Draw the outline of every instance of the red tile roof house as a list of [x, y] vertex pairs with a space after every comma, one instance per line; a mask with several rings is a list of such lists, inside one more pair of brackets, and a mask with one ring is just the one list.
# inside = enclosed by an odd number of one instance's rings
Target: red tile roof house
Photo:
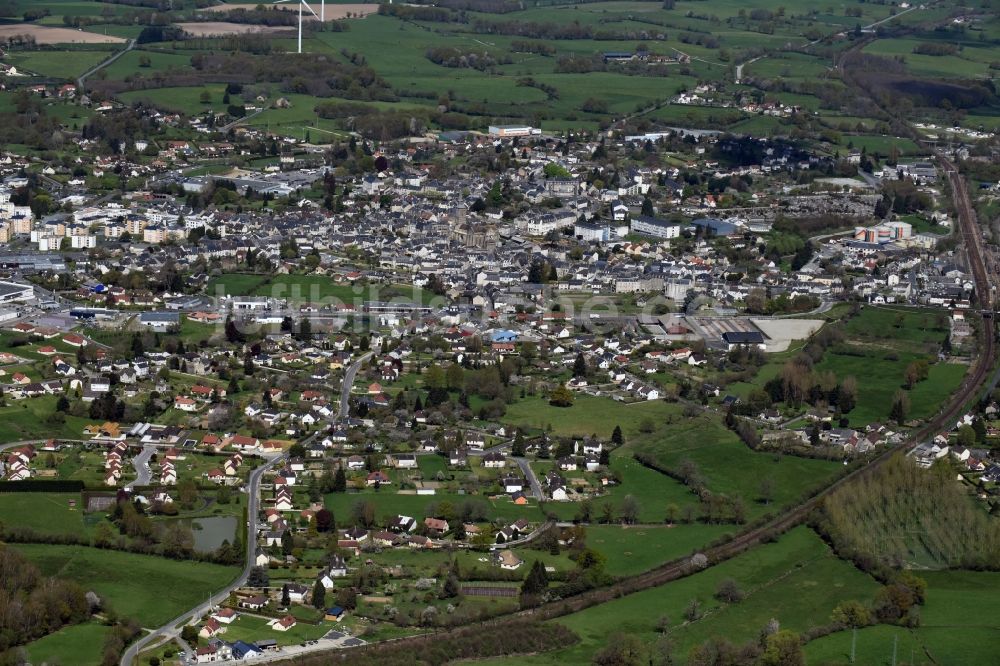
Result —
[[71, 333], [66, 335], [62, 338], [63, 342], [70, 346], [77, 347], [81, 347], [86, 346], [87, 342], [86, 339], [77, 334]]
[[441, 535], [449, 531], [449, 523], [445, 520], [429, 517], [424, 519], [424, 524], [430, 532], [439, 535]]
[[372, 486], [377, 484], [382, 485], [391, 484], [391, 479], [383, 472], [379, 470], [369, 473], [366, 480], [367, 485]]
[[211, 616], [219, 622], [224, 624], [228, 624], [234, 621], [238, 616], [238, 612], [231, 608], [222, 608]]
[[268, 623], [271, 628], [277, 631], [286, 631], [296, 625], [296, 619], [290, 615], [286, 615], [285, 617], [272, 620]]
[[214, 618], [209, 618], [198, 634], [201, 638], [211, 638], [219, 634], [224, 633], [226, 629], [221, 625], [219, 621]]

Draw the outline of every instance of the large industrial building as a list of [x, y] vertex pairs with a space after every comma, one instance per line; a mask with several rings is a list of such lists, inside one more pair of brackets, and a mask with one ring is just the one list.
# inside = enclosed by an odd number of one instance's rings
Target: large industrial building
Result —
[[24, 302], [34, 300], [34, 290], [32, 286], [19, 284], [10, 282], [0, 282], [0, 303]]

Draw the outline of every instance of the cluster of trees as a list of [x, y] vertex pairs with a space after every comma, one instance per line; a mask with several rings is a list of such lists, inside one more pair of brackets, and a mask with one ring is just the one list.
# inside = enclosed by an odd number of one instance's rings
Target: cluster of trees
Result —
[[555, 55], [556, 51], [555, 47], [544, 42], [524, 40], [512, 40], [510, 44], [510, 48], [512, 52], [521, 53], [531, 53], [539, 55], [548, 56]]
[[876, 203], [875, 212], [876, 217], [884, 218], [891, 212], [902, 215], [929, 209], [933, 204], [930, 195], [925, 192], [918, 190], [913, 181], [907, 178], [893, 181], [884, 181], [882, 198]]
[[959, 45], [954, 43], [940, 41], [938, 42], [922, 42], [913, 47], [912, 51], [914, 54], [934, 56], [948, 56], [957, 54], [959, 51]]
[[491, 69], [498, 65], [509, 64], [513, 61], [509, 55], [497, 56], [485, 50], [481, 51], [471, 48], [452, 46], [440, 46], [428, 49], [425, 55], [432, 62], [442, 66], [454, 68], [469, 68], [484, 71]]
[[747, 313], [769, 315], [787, 313], [807, 312], [819, 306], [820, 302], [818, 297], [805, 294], [799, 294], [792, 298], [783, 293], [774, 298], [768, 298], [764, 289], [754, 289], [748, 295], [745, 302]]
[[755, 392], [751, 399], [754, 404], [765, 397], [772, 403], [784, 402], [795, 409], [807, 403], [816, 407], [823, 405], [835, 405], [841, 414], [846, 414], [853, 410], [857, 401], [857, 380], [850, 376], [839, 379], [831, 372], [820, 372], [813, 369], [811, 358], [803, 353], [784, 365], [778, 375], [765, 384], [763, 393]]
[[855, 562], [863, 570], [876, 572], [899, 567], [913, 560], [930, 560], [929, 565], [936, 566], [1000, 570], [1000, 526], [976, 506], [965, 488], [954, 480], [955, 472], [946, 460], [929, 469], [919, 469], [910, 458], [898, 455], [872, 473], [861, 477], [829, 496], [823, 504], [817, 523], [818, 528], [831, 543], [840, 555]]
[[385, 16], [394, 16], [405, 21], [420, 21], [446, 23], [454, 22], [459, 23], [467, 22], [467, 16], [462, 13], [455, 13], [446, 8], [425, 6], [407, 5], [379, 4], [378, 14]]
[[317, 105], [315, 110], [321, 118], [341, 120], [338, 124], [345, 129], [355, 131], [368, 138], [384, 141], [422, 133], [431, 118], [438, 118], [445, 115], [454, 116], [459, 114], [433, 114], [428, 111], [383, 111], [362, 105], [339, 102], [330, 102]]
[[480, 21], [473, 23], [474, 32], [485, 34], [508, 35], [548, 40], [563, 40], [596, 39], [596, 32], [592, 26], [582, 24], [578, 22], [564, 23], [543, 23], [514, 20], [510, 21]]
[[135, 40], [137, 44], [144, 44], [168, 41], [180, 40], [184, 38], [183, 30], [176, 26], [172, 25], [147, 25], [141, 31]]
[[91, 610], [82, 588], [74, 582], [44, 577], [36, 566], [11, 548], [0, 545], [0, 640], [0, 652], [57, 631], [64, 626], [85, 621], [89, 618]]
[[607, 70], [607, 65], [602, 58], [596, 56], [578, 55], [566, 55], [558, 57], [555, 71], [558, 73], [584, 73]]

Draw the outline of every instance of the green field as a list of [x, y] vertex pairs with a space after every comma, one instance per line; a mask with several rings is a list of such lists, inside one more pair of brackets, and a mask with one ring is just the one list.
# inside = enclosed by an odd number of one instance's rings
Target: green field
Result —
[[[684, 460], [694, 462], [704, 478], [706, 487], [713, 492], [742, 497], [751, 518], [800, 500], [805, 494], [830, 482], [840, 473], [842, 466], [834, 462], [751, 451], [730, 431], [725, 428], [717, 416], [703, 414], [671, 425], [653, 435], [645, 436], [634, 444], [626, 444], [629, 449], [652, 456], [657, 463], [671, 470], [678, 470]], [[773, 499], [768, 505], [757, 502], [761, 481], [768, 477], [773, 483]]]
[[90, 420], [72, 416], [66, 416], [58, 421], [49, 420], [55, 412], [57, 397], [52, 395], [9, 402], [7, 407], [0, 407], [0, 443], [42, 439], [53, 437], [72, 439], [80, 439], [83, 428]]
[[[903, 387], [903, 376], [908, 363], [919, 358], [915, 355], [899, 354], [897, 360], [888, 359], [882, 350], [858, 355], [850, 355], [827, 352], [822, 361], [814, 366], [817, 370], [834, 372], [838, 377], [854, 376], [858, 381], [858, 404], [848, 415], [852, 426], [857, 427], [870, 423], [888, 421], [894, 394]], [[928, 379], [919, 383], [908, 392], [911, 403], [909, 418], [921, 419], [933, 416], [943, 402], [961, 383], [968, 369], [966, 365], [950, 363], [936, 363], [930, 367]]]
[[[926, 665], [956, 666], [993, 663], [996, 659], [996, 647], [1000, 638], [1000, 604], [995, 593], [1000, 581], [1000, 574], [993, 572], [947, 571], [925, 571], [918, 574], [927, 581], [927, 599], [922, 609], [920, 627], [912, 630], [886, 626], [868, 627], [857, 632], [855, 664], [890, 664], [894, 639], [898, 641], [898, 663]], [[806, 644], [806, 652], [810, 664], [849, 664], [852, 639], [852, 633], [844, 630]], [[915, 656], [915, 663], [909, 660], [911, 653]]]
[[327, 494], [323, 503], [333, 512], [339, 526], [349, 526], [353, 506], [360, 501], [370, 501], [375, 507], [375, 518], [377, 523], [386, 517], [394, 517], [399, 514], [412, 516], [420, 522], [426, 515], [426, 508], [429, 503], [451, 502], [455, 506], [466, 500], [486, 502], [490, 507], [489, 511], [493, 516], [513, 522], [519, 518], [525, 518], [531, 521], [542, 521], [544, 517], [536, 502], [532, 499], [528, 505], [522, 506], [515, 505], [505, 495], [494, 500], [481, 496], [460, 495], [455, 493], [439, 493], [431, 495], [400, 494], [388, 487], [383, 487], [379, 492], [367, 491], [356, 493], [335, 493]]
[[[832, 347], [814, 367], [817, 371], [831, 371], [838, 377], [855, 376], [859, 387], [857, 406], [848, 415], [854, 427], [877, 421], [887, 421], [894, 394], [904, 386], [904, 373], [910, 362], [917, 360], [934, 361], [948, 330], [946, 315], [940, 311], [909, 308], [867, 307], [845, 324], [846, 344]], [[911, 403], [909, 418], [924, 419], [936, 413], [942, 401], [958, 387], [968, 370], [967, 364], [936, 362], [929, 368], [929, 377], [908, 391]]]
[[[88, 518], [82, 509], [81, 496], [77, 493], [19, 493], [0, 493], [0, 521], [6, 527], [19, 527], [30, 528], [38, 532], [58, 534], [89, 534]], [[69, 507], [69, 500], [75, 500], [76, 507]], [[103, 516], [97, 515], [98, 520]]]
[[689, 555], [730, 530], [726, 526], [704, 525], [648, 526], [626, 527], [603, 525], [591, 525], [586, 528], [586, 542], [588, 546], [602, 553], [607, 558], [606, 569], [609, 574], [617, 576], [634, 575], [648, 570], [662, 563]]
[[85, 51], [72, 49], [64, 51], [34, 51], [13, 53], [8, 56], [7, 61], [22, 70], [46, 77], [68, 79], [72, 79], [104, 60], [111, 54], [106, 50]]
[[[582, 641], [572, 648], [518, 660], [528, 664], [589, 664], [595, 651], [608, 644], [610, 637], [619, 632], [637, 635], [646, 642], [656, 639], [655, 626], [661, 615], [670, 618], [669, 636], [674, 644], [673, 653], [682, 663], [690, 648], [714, 636], [722, 636], [735, 643], [754, 640], [771, 618], [778, 619], [782, 628], [799, 631], [828, 622], [831, 611], [841, 601], [851, 599], [866, 601], [873, 595], [878, 585], [874, 580], [836, 557], [812, 531], [800, 526], [783, 536], [777, 543], [768, 544], [690, 577], [614, 600], [556, 620], [581, 635]], [[746, 595], [742, 602], [730, 605], [721, 604], [712, 597], [719, 580], [734, 578]], [[698, 599], [704, 612], [702, 619], [688, 623], [683, 620], [683, 611], [691, 599]]]
[[103, 654], [103, 644], [108, 628], [96, 622], [70, 626], [35, 641], [25, 646], [28, 657], [33, 664], [57, 664], [61, 666], [90, 666], [101, 662]]
[[366, 301], [380, 300], [384, 301], [404, 299], [415, 302], [429, 302], [433, 297], [432, 293], [410, 286], [399, 284], [358, 284], [352, 285], [336, 283], [329, 277], [316, 275], [286, 275], [268, 276], [248, 274], [227, 274], [210, 281], [205, 290], [207, 294], [268, 296], [279, 299], [287, 299], [294, 302], [338, 302], [360, 306]]
[[206, 599], [207, 595], [222, 588], [237, 576], [238, 568], [198, 562], [173, 560], [164, 558], [77, 546], [19, 544], [11, 546], [31, 560], [44, 574], [76, 581], [87, 590], [93, 590], [104, 599], [121, 615], [135, 618], [145, 627], [159, 626]]
[[299, 622], [293, 627], [286, 631], [277, 631], [272, 629], [267, 625], [268, 621], [263, 618], [243, 614], [235, 621], [229, 625], [223, 637], [225, 641], [232, 642], [242, 640], [250, 643], [263, 639], [273, 639], [283, 646], [299, 644], [305, 641], [319, 638], [332, 629], [331, 623], [321, 622], [317, 625], [311, 625], [304, 622]]
[[[631, 450], [626, 448], [611, 453], [610, 470], [621, 477], [621, 483], [607, 489], [605, 493], [592, 500], [592, 522], [599, 520], [604, 505], [610, 505], [613, 509], [614, 520], [618, 520], [620, 508], [625, 497], [632, 496], [639, 506], [638, 519], [640, 523], [655, 525], [664, 523], [667, 518], [667, 507], [672, 504], [678, 507], [696, 503], [698, 498], [686, 487], [671, 477], [644, 466], [634, 459]], [[571, 520], [578, 515], [581, 506], [575, 502], [547, 502], [544, 509], [554, 514], [561, 520]], [[567, 477], [572, 480], [575, 473], [566, 473]], [[706, 542], [713, 536], [706, 536]]]
[[[644, 2], [606, 2], [559, 6], [533, 6], [506, 14], [463, 11], [465, 20], [443, 23], [378, 15], [350, 21], [348, 31], [306, 33], [304, 52], [340, 59], [342, 52], [363, 54], [366, 62], [393, 90], [393, 102], [364, 102], [372, 107], [403, 109], [433, 106], [443, 93], [449, 98], [452, 111], [497, 117], [526, 118], [551, 130], [569, 126], [596, 127], [599, 121], [663, 103], [673, 95], [702, 81], [731, 81], [731, 64], [742, 60], [746, 51], [763, 48], [778, 50], [807, 41], [801, 34], [807, 27], [832, 34], [858, 22], [885, 18], [885, 6], [860, 5], [861, 17], [847, 17], [832, 8], [825, 14], [802, 2], [781, 4], [783, 15], [747, 20], [747, 12], [756, 8], [774, 13], [779, 5], [769, 0], [740, 4], [727, 1], [705, 8], [703, 3], [682, 1], [672, 10]], [[680, 51], [692, 58], [654, 72], [640, 66], [631, 71], [616, 67], [583, 73], [558, 72], [560, 58], [596, 59], [605, 51], [634, 50], [638, 39], [654, 54], [674, 56]], [[185, 54], [212, 44], [214, 40], [201, 40], [194, 44], [176, 43], [143, 46], [150, 60], [148, 67], [139, 67], [141, 52], [129, 54], [108, 68], [108, 78], [150, 77], [187, 64]], [[323, 134], [335, 129], [334, 123], [316, 118], [315, 99], [281, 90], [293, 104], [290, 109], [270, 109], [248, 121], [257, 127], [280, 127], [293, 134], [311, 128]], [[163, 107], [194, 113], [219, 104], [222, 96], [218, 85], [141, 90], [121, 93], [123, 100], [147, 99]], [[549, 27], [573, 24], [592, 33], [568, 39], [527, 36], [528, 41], [549, 43], [556, 51], [545, 56], [519, 52], [512, 42], [526, 39], [501, 28], [509, 20]], [[822, 76], [828, 64], [820, 57], [784, 53], [772, 63], [763, 59], [750, 74], [763, 77], [801, 77], [802, 81]], [[665, 107], [652, 116], [678, 124], [722, 124], [743, 118], [743, 114], [711, 109]], [[449, 46], [487, 54], [498, 62], [485, 70], [437, 65], [427, 57], [428, 48]], [[580, 109], [596, 93], [607, 104], [607, 111], [587, 112]], [[275, 50], [293, 49], [295, 40], [279, 36], [270, 41]], [[204, 105], [198, 99], [203, 88], [212, 92], [212, 104]], [[522, 82], [525, 77], [550, 87], [550, 93]], [[708, 43], [699, 36], [710, 35]]]
[[647, 421], [656, 426], [661, 425], [668, 417], [680, 415], [680, 407], [661, 401], [647, 401], [625, 405], [610, 399], [577, 394], [571, 407], [554, 407], [541, 397], [522, 399], [507, 406], [507, 411], [502, 420], [509, 424], [528, 429], [545, 430], [556, 436], [587, 436], [594, 434], [603, 439], [609, 438], [616, 424], [621, 427], [626, 441], [639, 434], [640, 425]]

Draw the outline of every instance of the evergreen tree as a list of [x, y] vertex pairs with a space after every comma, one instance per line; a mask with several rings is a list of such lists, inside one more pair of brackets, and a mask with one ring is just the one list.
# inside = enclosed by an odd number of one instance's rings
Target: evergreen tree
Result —
[[522, 597], [532, 597], [543, 593], [548, 588], [548, 578], [544, 566], [539, 560], [535, 560], [528, 574], [522, 584], [521, 591]]
[[620, 425], [616, 425], [611, 436], [611, 442], [617, 446], [620, 446], [624, 444], [623, 435]]
[[281, 602], [282, 606], [287, 608], [291, 604], [289, 586], [286, 582], [282, 587], [282, 591]]
[[347, 486], [346, 475], [342, 467], [338, 467], [334, 479], [332, 488], [333, 492], [346, 492]]
[[524, 457], [526, 449], [523, 433], [519, 428], [515, 435], [512, 447], [512, 456], [517, 457]]
[[315, 608], [320, 609], [324, 609], [326, 600], [326, 590], [321, 581], [317, 580], [314, 586], [312, 596], [312, 603]]

